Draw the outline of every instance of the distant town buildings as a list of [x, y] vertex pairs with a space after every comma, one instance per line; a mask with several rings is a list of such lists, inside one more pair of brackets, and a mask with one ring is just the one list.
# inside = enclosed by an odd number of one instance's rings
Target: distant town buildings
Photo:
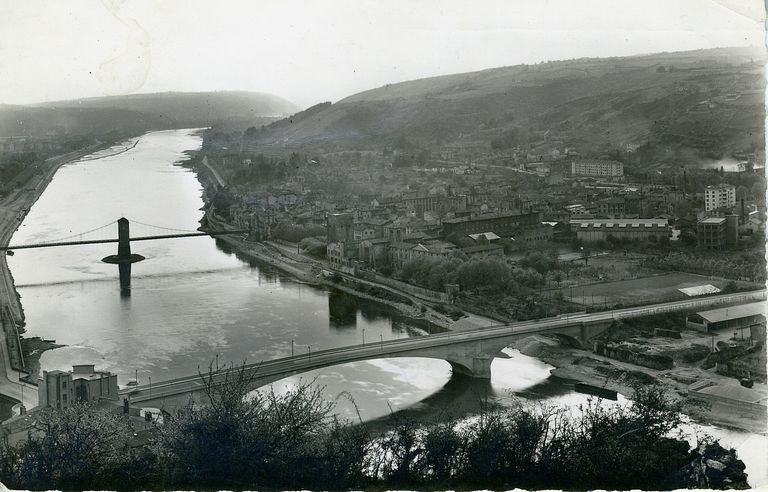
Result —
[[49, 137], [41, 138], [35, 138], [24, 136], [10, 136], [8, 137], [0, 137], [0, 154], [18, 153], [27, 152], [45, 152], [57, 150], [61, 149], [61, 144]]
[[578, 160], [573, 160], [571, 164], [571, 174], [575, 176], [599, 177], [608, 178], [616, 178], [624, 176], [623, 164], [617, 161], [611, 160], [582, 159]]
[[95, 370], [95, 365], [74, 365], [72, 371], [43, 371], [42, 376], [38, 378], [39, 407], [52, 407], [62, 409], [69, 407], [74, 401], [85, 402], [97, 402], [101, 400], [118, 400], [118, 393], [117, 376], [108, 372]]
[[735, 207], [736, 203], [736, 189], [734, 186], [727, 184], [719, 184], [714, 186], [708, 186], [705, 190], [705, 208], [706, 212], [722, 209]]

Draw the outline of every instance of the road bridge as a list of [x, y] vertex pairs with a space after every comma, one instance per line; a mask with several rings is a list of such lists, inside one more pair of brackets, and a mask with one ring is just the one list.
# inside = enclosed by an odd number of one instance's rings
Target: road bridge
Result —
[[[450, 363], [453, 373], [480, 378], [490, 378], [492, 359], [501, 355], [500, 351], [521, 339], [534, 335], [561, 335], [576, 345], [588, 345], [591, 339], [603, 332], [615, 320], [697, 309], [704, 307], [766, 300], [766, 290], [759, 290], [600, 312], [574, 314], [536, 320], [490, 326], [472, 330], [445, 333], [335, 348], [245, 365], [243, 369], [252, 382], [253, 390], [284, 378], [317, 369], [351, 362], [394, 357], [421, 357], [441, 359]], [[188, 402], [190, 397], [198, 401], [202, 396], [203, 377], [196, 375], [127, 388], [120, 391], [121, 398], [129, 398], [133, 404], [156, 407], [171, 411]], [[224, 374], [213, 374], [214, 383], [224, 381]]]

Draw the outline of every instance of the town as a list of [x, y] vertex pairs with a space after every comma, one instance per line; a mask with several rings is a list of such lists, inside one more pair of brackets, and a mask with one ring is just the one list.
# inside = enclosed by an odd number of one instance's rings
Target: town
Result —
[[[511, 489], [609, 489], [746, 488], [767, 486], [768, 355], [766, 348], [766, 254], [765, 49], [745, 46], [667, 51], [643, 44], [629, 55], [585, 49], [576, 57], [501, 58], [496, 64], [432, 68], [366, 80], [335, 75], [339, 89], [324, 87], [322, 70], [309, 77], [310, 58], [290, 76], [279, 75], [287, 59], [275, 57], [257, 78], [253, 54], [222, 44], [242, 19], [209, 17], [217, 48], [233, 73], [247, 65], [246, 86], [280, 77], [285, 95], [182, 85], [187, 92], [161, 92], [186, 78], [175, 71], [153, 94], [121, 89], [110, 96], [35, 95], [0, 107], [0, 484], [29, 489]], [[301, 105], [286, 99], [301, 82]], [[269, 14], [242, 5], [252, 19]], [[406, 40], [413, 33], [387, 21]], [[479, 23], [488, 18], [462, 9]], [[451, 36], [466, 30], [449, 23]]]

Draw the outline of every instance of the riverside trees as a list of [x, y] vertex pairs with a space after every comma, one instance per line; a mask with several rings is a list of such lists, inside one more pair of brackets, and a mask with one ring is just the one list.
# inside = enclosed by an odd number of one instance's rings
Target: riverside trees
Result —
[[[436, 423], [420, 423], [393, 413], [388, 428], [375, 434], [364, 424], [337, 420], [332, 413], [334, 404], [321, 398], [321, 389], [306, 383], [283, 393], [250, 391], [251, 379], [241, 369], [213, 367], [201, 377], [206, 398], [204, 406], [191, 404], [152, 429], [147, 444], [134, 443], [127, 418], [85, 405], [76, 405], [65, 410], [46, 410], [38, 419], [39, 434], [33, 434], [29, 441], [15, 446], [0, 445], [0, 478], [8, 486], [29, 489], [58, 488], [74, 489], [225, 488], [235, 490], [261, 488], [293, 489], [424, 488], [449, 488], [674, 489], [692, 483], [686, 473], [689, 462], [707, 451], [689, 454], [689, 444], [679, 436], [680, 409], [658, 386], [636, 388], [631, 405], [604, 405], [594, 399], [576, 409], [541, 405], [521, 405], [501, 410], [483, 409], [478, 416], [455, 420], [449, 416]], [[739, 471], [740, 484], [726, 479], [717, 483], [746, 486], [742, 465], [731, 467]], [[738, 465], [733, 451], [726, 458]]]

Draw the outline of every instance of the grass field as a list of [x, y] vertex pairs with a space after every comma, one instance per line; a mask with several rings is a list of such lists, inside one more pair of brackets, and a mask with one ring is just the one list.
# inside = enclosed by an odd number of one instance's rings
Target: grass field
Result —
[[[561, 289], [564, 298], [569, 301], [587, 306], [592, 305], [636, 304], [643, 302], [657, 301], [658, 302], [680, 300], [689, 298], [677, 289], [688, 287], [710, 284], [723, 290], [728, 280], [694, 274], [674, 272], [666, 274], [648, 277], [610, 282], [606, 282], [583, 286], [565, 287]], [[740, 286], [749, 284], [742, 282], [737, 282]]]

